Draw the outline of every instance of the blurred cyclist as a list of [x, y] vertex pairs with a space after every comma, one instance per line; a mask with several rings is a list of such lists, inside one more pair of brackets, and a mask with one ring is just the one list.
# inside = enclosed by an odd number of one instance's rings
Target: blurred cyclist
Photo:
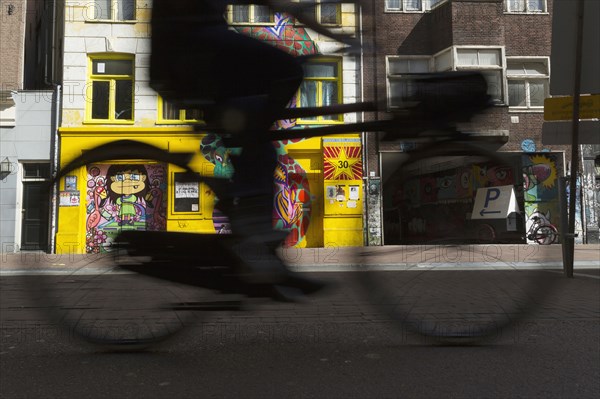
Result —
[[242, 147], [241, 155], [232, 159], [235, 170], [232, 183], [225, 189], [216, 188], [220, 203], [219, 207], [228, 214], [234, 234], [241, 239], [234, 241], [233, 237], [229, 246], [236, 251], [243, 266], [242, 276], [247, 283], [274, 284], [284, 298], [290, 299], [321, 288], [322, 284], [290, 273], [275, 254], [275, 248], [281, 244], [286, 235], [272, 229], [273, 189], [273, 174], [276, 164], [276, 153], [269, 136], [269, 129], [297, 91], [303, 79], [301, 60], [266, 43], [231, 31], [225, 19], [228, 4], [249, 4], [269, 6], [273, 11], [288, 13], [313, 30], [356, 48], [356, 43], [350, 36], [337, 34], [320, 25], [314, 18], [314, 3], [309, 4], [278, 0], [154, 0], [152, 18], [152, 46], [150, 84], [165, 100], [182, 108], [199, 108], [203, 110], [206, 123], [222, 134], [226, 145]]

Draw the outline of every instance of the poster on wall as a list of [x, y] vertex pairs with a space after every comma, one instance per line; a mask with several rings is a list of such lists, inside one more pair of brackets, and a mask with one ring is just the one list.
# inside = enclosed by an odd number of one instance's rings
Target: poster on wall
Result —
[[324, 180], [362, 180], [362, 148], [360, 139], [348, 138], [332, 138], [330, 139], [323, 139], [323, 150], [324, 164], [323, 166]]
[[199, 183], [196, 181], [186, 181], [184, 173], [175, 173], [174, 178], [174, 192], [175, 196], [174, 201], [174, 212], [198, 212], [200, 207], [200, 196]]
[[77, 191], [77, 177], [75, 176], [65, 176], [65, 190], [68, 191]]
[[165, 164], [92, 164], [87, 167], [86, 224], [86, 253], [98, 253], [106, 251], [116, 236], [123, 230], [166, 230], [166, 193], [167, 189], [166, 168]]
[[79, 206], [80, 204], [80, 195], [79, 191], [61, 191], [59, 195], [59, 206], [65, 207], [74, 206]]
[[362, 195], [362, 151], [361, 140], [358, 138], [323, 138], [323, 172], [326, 194], [326, 200], [324, 206], [326, 215], [360, 215], [362, 211], [362, 206], [360, 202]]

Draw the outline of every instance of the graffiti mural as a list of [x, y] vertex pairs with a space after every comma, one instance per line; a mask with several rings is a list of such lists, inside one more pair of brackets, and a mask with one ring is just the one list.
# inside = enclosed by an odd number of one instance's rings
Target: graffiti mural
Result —
[[501, 186], [513, 184], [514, 180], [513, 171], [507, 166], [501, 166], [486, 163], [486, 164], [473, 164], [474, 189], [485, 187]]
[[274, 221], [274, 227], [279, 230], [288, 231], [290, 233], [286, 239], [285, 245], [290, 246], [296, 245], [303, 240], [307, 231], [311, 215], [311, 200], [310, 187], [305, 170], [301, 167], [299, 163], [287, 154], [280, 154], [278, 157], [278, 163], [275, 173]]
[[464, 235], [467, 230], [476, 226], [469, 220], [468, 216], [472, 211], [477, 188], [485, 187], [510, 185], [515, 184], [515, 175], [511, 167], [496, 165], [492, 163], [475, 163], [468, 164], [442, 171], [420, 175], [405, 181], [400, 188], [400, 195], [394, 197], [394, 205], [402, 210], [402, 217], [407, 235], [403, 238], [408, 242], [419, 242], [423, 240], [444, 239], [450, 237], [455, 237], [458, 232]]
[[537, 155], [525, 156], [523, 162], [523, 170], [525, 201], [535, 201], [556, 199], [558, 194], [557, 171], [556, 162], [553, 155]]
[[[214, 165], [213, 174], [214, 177], [225, 179], [232, 179], [234, 172], [234, 168], [231, 157], [240, 154], [241, 148], [227, 148], [224, 143], [221, 137], [215, 134], [207, 134], [201, 141], [200, 149], [205, 159]], [[215, 206], [213, 209], [212, 219], [216, 234], [231, 234], [231, 226], [228, 218]], [[218, 199], [215, 195], [215, 205], [218, 203]]]
[[[319, 52], [315, 42], [311, 39], [306, 30], [302, 27], [297, 27], [293, 25], [291, 17], [281, 13], [274, 13], [274, 26], [246, 26], [235, 29], [240, 33], [252, 37], [274, 46], [287, 53], [296, 56], [304, 56], [318, 54]], [[289, 129], [296, 126], [296, 119], [288, 119], [286, 120], [278, 120], [275, 124], [278, 129]], [[296, 98], [294, 97], [288, 105], [292, 108], [296, 106]]]
[[[582, 220], [581, 197], [582, 190], [581, 183], [581, 178], [577, 178], [576, 182], [575, 209], [575, 233], [578, 234], [574, 241], [579, 244], [583, 243], [583, 225]], [[570, 209], [571, 192], [570, 181], [565, 185], [566, 191], [567, 205], [567, 209]]]
[[[278, 163], [274, 175], [275, 188], [274, 192], [273, 223], [276, 229], [290, 232], [285, 244], [291, 246], [300, 242], [306, 234], [311, 213], [311, 198], [309, 184], [306, 173], [299, 163], [287, 154], [282, 143], [276, 143]], [[205, 159], [214, 165], [213, 175], [219, 178], [230, 179], [234, 173], [234, 168], [231, 157], [240, 154], [241, 148], [227, 148], [220, 136], [213, 134], [208, 134], [201, 140], [201, 151]], [[215, 232], [219, 234], [228, 234], [232, 233], [229, 219], [215, 206], [212, 217]]]
[[116, 164], [110, 165], [98, 164], [87, 166], [86, 229], [86, 253], [98, 253], [103, 252], [109, 247], [118, 233], [123, 230], [166, 230], [166, 167], [162, 164]]
[[556, 154], [546, 153], [523, 154], [522, 159], [523, 187], [526, 230], [527, 232], [533, 223], [532, 218], [535, 216], [541, 217], [545, 222], [553, 224], [558, 228], [559, 224], [558, 179], [558, 159]]
[[239, 33], [250, 36], [274, 46], [287, 53], [298, 56], [314, 54], [318, 53], [316, 45], [303, 27], [295, 27], [292, 23], [291, 17], [282, 13], [275, 13], [274, 18], [275, 24], [272, 26], [247, 26], [236, 29]]

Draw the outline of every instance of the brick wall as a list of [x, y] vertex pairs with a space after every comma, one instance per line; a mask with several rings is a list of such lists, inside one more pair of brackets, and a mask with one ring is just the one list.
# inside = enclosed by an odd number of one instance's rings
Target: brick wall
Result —
[[[386, 78], [385, 55], [433, 55], [452, 46], [504, 46], [506, 57], [550, 56], [553, 0], [547, 0], [547, 12], [539, 14], [522, 14], [506, 13], [504, 0], [454, 0], [443, 3], [429, 12], [419, 13], [384, 13], [384, 0], [375, 0], [371, 8], [365, 8], [363, 24], [366, 42], [372, 41], [375, 54], [365, 57], [364, 81], [365, 97], [379, 101], [386, 101]], [[543, 113], [539, 111], [529, 112], [517, 112], [503, 105], [494, 107], [474, 120], [473, 127], [482, 130], [501, 130], [509, 132], [509, 140], [501, 149], [505, 151], [522, 151], [521, 146], [523, 140], [530, 139], [534, 140], [537, 150], [565, 151], [568, 146], [550, 146], [542, 144], [541, 132], [543, 120]], [[373, 157], [381, 147], [388, 148], [391, 144], [383, 143], [379, 145], [370, 142], [367, 148]], [[367, 119], [377, 117], [371, 114]], [[374, 167], [377, 163], [370, 160]], [[570, 157], [567, 150], [566, 157]]]
[[0, 90], [14, 90], [21, 89], [23, 84], [23, 58], [24, 44], [26, 0], [12, 2], [0, 1], [0, 53], [2, 56], [0, 64]]

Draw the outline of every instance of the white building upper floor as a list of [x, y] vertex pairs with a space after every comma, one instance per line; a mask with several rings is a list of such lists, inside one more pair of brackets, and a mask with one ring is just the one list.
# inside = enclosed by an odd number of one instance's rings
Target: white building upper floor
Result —
[[[150, 44], [152, 0], [64, 0], [63, 74], [62, 127], [74, 127], [102, 125], [131, 126], [143, 128], [194, 123], [202, 118], [196, 110], [184, 110], [176, 109], [163, 101], [149, 85]], [[359, 95], [359, 67], [358, 56], [341, 56], [335, 53], [339, 46], [327, 38], [305, 29], [323, 58], [311, 62], [313, 75], [303, 87], [304, 92], [296, 98], [297, 106], [308, 105], [313, 106], [326, 105], [337, 102], [357, 102]], [[233, 28], [263, 28], [276, 33], [283, 25], [294, 23], [291, 19], [282, 20], [282, 16], [253, 6], [234, 9], [231, 5], [227, 16]], [[331, 8], [319, 4], [315, 9], [317, 18], [339, 32], [356, 32], [358, 24], [353, 4], [341, 4]], [[341, 118], [298, 121], [308, 123], [329, 123], [342, 122]], [[347, 114], [345, 121], [351, 122], [356, 118]]]

